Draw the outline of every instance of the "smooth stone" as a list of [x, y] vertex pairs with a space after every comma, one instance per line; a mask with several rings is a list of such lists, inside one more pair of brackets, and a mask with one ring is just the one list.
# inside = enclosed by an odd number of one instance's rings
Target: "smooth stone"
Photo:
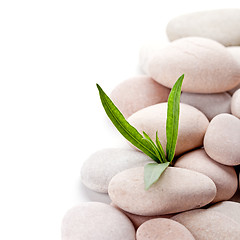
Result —
[[152, 219], [159, 218], [170, 218], [174, 216], [174, 214], [159, 215], [153, 216], [148, 216], [138, 215], [127, 212], [120, 208], [116, 205], [112, 203], [110, 204], [122, 212], [130, 219], [133, 224], [136, 230], [140, 226], [145, 222]]
[[197, 12], [186, 14], [176, 17], [169, 22], [166, 29], [167, 35], [170, 41], [181, 38], [186, 37], [193, 36], [197, 36], [212, 39], [226, 46], [231, 46], [240, 45], [240, 31], [239, 33], [240, 25], [240, 9], [217, 9], [219, 10], [214, 10]]
[[[203, 140], [205, 132], [209, 124], [209, 122], [205, 115], [197, 109], [191, 106], [186, 104], [180, 103], [180, 112], [179, 121], [178, 136], [175, 155], [179, 155], [183, 153], [203, 145]], [[156, 131], [158, 131], [159, 138], [161, 143], [164, 150], [166, 149], [166, 130], [167, 108], [167, 103], [162, 103], [153, 105], [143, 109], [135, 113], [128, 118], [129, 123], [133, 125], [138, 131], [142, 133], [144, 131], [149, 135], [151, 139], [155, 140]]]
[[113, 240], [135, 240], [135, 230], [131, 222], [124, 214], [113, 207], [109, 205], [103, 203], [95, 202], [84, 202], [73, 208], [68, 211], [64, 217], [62, 223], [62, 240]]
[[231, 218], [240, 224], [240, 203], [235, 202], [231, 201], [225, 201], [214, 204], [207, 209], [209, 210], [217, 211]]
[[240, 118], [240, 89], [238, 90], [233, 94], [231, 104], [231, 111], [233, 115], [239, 118]]
[[231, 201], [240, 203], [240, 190], [238, 189], [233, 197], [230, 199], [228, 200]]
[[240, 89], [240, 85], [239, 83], [236, 87], [228, 91], [229, 94], [232, 95], [239, 89]]
[[211, 202], [215, 198], [216, 192], [216, 186], [210, 178], [200, 173], [186, 169], [173, 167], [169, 167], [164, 171], [159, 180], [155, 183], [147, 190], [144, 189], [144, 168], [142, 167], [128, 169], [115, 175], [110, 182], [109, 187], [109, 195], [113, 203], [115, 204], [125, 211], [138, 215], [150, 216], [170, 214], [188, 210], [190, 209], [199, 208]]
[[106, 193], [108, 192], [108, 187], [109, 183], [113, 176], [122, 171], [129, 168], [143, 166], [148, 163], [152, 161], [150, 157], [143, 153], [139, 151], [131, 149], [117, 148], [109, 148], [100, 150], [92, 154], [83, 164], [81, 171], [81, 180], [84, 185], [90, 189], [97, 192]]
[[180, 223], [186, 227], [192, 234], [195, 238], [197, 240], [239, 240], [240, 232], [240, 224], [232, 219], [221, 213], [216, 211], [211, 211], [204, 209], [198, 209], [196, 210], [189, 211], [182, 213], [178, 214], [171, 218], [172, 219]]
[[184, 168], [199, 172], [207, 176], [212, 179], [215, 184], [217, 189], [217, 193], [215, 197], [212, 202], [217, 202], [225, 200], [229, 200], [235, 193], [238, 187], [238, 180], [236, 172], [234, 168], [230, 166], [226, 166], [219, 163], [211, 159], [202, 148], [197, 150], [193, 151], [185, 154], [178, 159], [174, 165], [176, 167]]
[[156, 54], [162, 49], [166, 47], [169, 43], [170, 42], [164, 42], [161, 40], [154, 40], [144, 43], [140, 50], [139, 57], [139, 66], [143, 73], [149, 75], [148, 71], [149, 63], [154, 56]]
[[158, 219], [153, 219], [146, 222], [139, 227], [136, 234], [136, 239], [139, 240], [161, 240], [159, 239], [168, 240], [174, 240], [178, 239], [185, 240], [195, 240], [195, 239], [188, 229], [181, 224], [173, 220], [169, 219], [161, 218], [156, 218]]
[[238, 63], [224, 46], [214, 40], [196, 37], [189, 37], [176, 40], [157, 53], [150, 62], [149, 65], [149, 74], [154, 80], [167, 87], [172, 88], [174, 84], [181, 75], [185, 74], [182, 86], [182, 92], [203, 93], [218, 93], [227, 91], [235, 87], [239, 84], [240, 70]]
[[208, 127], [204, 139], [204, 147], [207, 154], [214, 160], [222, 164], [230, 166], [240, 165], [240, 120], [236, 117], [230, 114], [220, 114], [213, 118]]
[[163, 102], [167, 102], [168, 96], [170, 92], [170, 89], [163, 86], [152, 79], [146, 76], [137, 77], [126, 80], [118, 85], [111, 93], [110, 97], [114, 103], [119, 109], [126, 118], [127, 118], [135, 112], [143, 108], [159, 103]]
[[183, 103], [193, 106], [205, 114], [208, 119], [210, 120], [217, 115], [223, 113], [231, 113], [231, 95], [225, 92], [225, 93], [206, 94], [192, 93], [182, 92], [180, 100]]

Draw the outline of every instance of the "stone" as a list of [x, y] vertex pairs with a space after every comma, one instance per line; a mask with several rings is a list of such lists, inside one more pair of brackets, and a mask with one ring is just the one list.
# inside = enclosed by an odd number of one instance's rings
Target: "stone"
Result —
[[145, 76], [140, 76], [142, 77], [137, 77], [126, 80], [118, 85], [111, 93], [110, 97], [114, 103], [126, 118], [127, 118], [134, 113], [139, 110], [148, 106], [163, 102], [167, 102], [168, 96], [170, 92], [170, 89], [163, 86], [155, 81], [149, 77]]
[[187, 169], [172, 167], [168, 167], [162, 174], [159, 180], [155, 183], [147, 190], [144, 189], [144, 168], [142, 167], [128, 169], [115, 175], [110, 182], [108, 191], [112, 202], [125, 211], [138, 215], [150, 216], [170, 214], [201, 207], [211, 202], [215, 198], [216, 192], [216, 187], [212, 180], [208, 177], [200, 173]]
[[240, 85], [239, 83], [236, 87], [228, 91], [229, 94], [232, 95], [239, 89], [240, 89]]
[[130, 149], [118, 148], [106, 148], [108, 149], [103, 149], [96, 152], [91, 155], [83, 164], [81, 170], [81, 179], [82, 183], [90, 189], [97, 192], [106, 193], [108, 192], [108, 186], [110, 181], [112, 177], [123, 170], [134, 167], [144, 166], [146, 164], [152, 161], [150, 157], [143, 153], [139, 151], [129, 148]]
[[195, 36], [207, 38], [212, 39], [226, 46], [231, 46], [240, 45], [240, 31], [239, 33], [240, 25], [240, 9], [220, 9], [216, 10], [203, 11], [186, 14], [176, 17], [169, 22], [166, 29], [167, 35], [170, 41], [181, 38], [186, 37]]
[[240, 89], [238, 90], [233, 94], [231, 104], [231, 110], [232, 114], [240, 119]]
[[230, 114], [220, 114], [213, 118], [208, 127], [204, 139], [204, 147], [207, 154], [214, 160], [220, 163], [225, 165], [232, 166], [239, 165], [240, 163], [240, 120], [236, 117]]
[[235, 202], [231, 201], [224, 201], [215, 204], [209, 207], [208, 210], [217, 211], [225, 215], [234, 220], [240, 224], [240, 203]]
[[154, 219], [147, 221], [138, 228], [136, 235], [136, 239], [139, 240], [155, 240], [159, 239], [170, 240], [174, 240], [178, 239], [185, 240], [195, 240], [195, 239], [188, 229], [181, 224], [173, 220], [169, 219], [161, 218], [156, 218], [158, 219]]
[[218, 93], [227, 91], [235, 87], [239, 84], [240, 74], [240, 69], [238, 63], [224, 46], [214, 40], [196, 37], [189, 37], [176, 40], [171, 43], [155, 55], [149, 64], [149, 76], [161, 84], [171, 89], [177, 80], [183, 73], [185, 75], [182, 86], [182, 92], [203, 93]]
[[[209, 124], [209, 122], [205, 115], [197, 109], [189, 105], [184, 104], [180, 102], [180, 112], [179, 121], [178, 136], [176, 148], [176, 155], [184, 154], [183, 153], [203, 145], [203, 140], [205, 132]], [[163, 148], [165, 151], [166, 145], [166, 130], [167, 108], [167, 103], [161, 103], [159, 104], [153, 105], [143, 109], [135, 113], [127, 119], [131, 125], [132, 125], [141, 133], [144, 131], [149, 135], [151, 139], [155, 140], [156, 131], [158, 131], [159, 138]]]
[[171, 219], [176, 221], [180, 223], [186, 227], [192, 234], [196, 240], [239, 240], [240, 232], [240, 224], [232, 219], [221, 213], [216, 211], [211, 211], [204, 209], [197, 209], [195, 210], [189, 211], [182, 213], [178, 214], [171, 218]]
[[131, 222], [124, 214], [113, 207], [109, 205], [103, 203], [95, 202], [84, 202], [73, 208], [68, 211], [65, 215], [62, 222], [62, 240], [113, 240], [135, 240], [135, 230]]
[[236, 172], [234, 168], [230, 166], [226, 166], [219, 163], [211, 159], [206, 153], [203, 149], [199, 149], [185, 154], [178, 159], [177, 160], [174, 165], [176, 167], [184, 168], [199, 172], [207, 176], [212, 179], [216, 186], [217, 192], [215, 197], [212, 202], [217, 202], [225, 200], [229, 200], [235, 193], [238, 187], [238, 180]]
[[231, 95], [225, 92], [224, 93], [206, 94], [192, 93], [182, 92], [180, 101], [183, 103], [193, 106], [205, 114], [208, 119], [210, 120], [217, 115], [223, 113], [231, 113]]

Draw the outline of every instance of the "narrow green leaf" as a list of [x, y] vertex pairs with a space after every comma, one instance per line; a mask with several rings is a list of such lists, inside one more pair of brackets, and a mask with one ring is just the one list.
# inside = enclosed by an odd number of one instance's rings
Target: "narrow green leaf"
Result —
[[156, 131], [156, 142], [159, 152], [161, 156], [161, 159], [164, 161], [162, 162], [167, 162], [167, 160], [163, 149], [158, 136], [158, 131]]
[[149, 142], [144, 140], [143, 136], [131, 125], [129, 124], [122, 114], [107, 95], [97, 83], [97, 88], [98, 88], [101, 101], [106, 113], [112, 122], [118, 130], [126, 139], [143, 152], [155, 161], [158, 162], [158, 158], [152, 148], [152, 146]]
[[145, 164], [144, 171], [144, 180], [145, 190], [148, 190], [152, 185], [153, 184], [159, 179], [161, 175], [169, 165], [170, 163], [171, 162], [168, 162], [164, 163], [159, 163], [161, 164], [154, 163], [150, 163], [146, 165]]
[[169, 95], [168, 100], [167, 120], [166, 125], [166, 130], [167, 142], [166, 149], [167, 159], [170, 163], [172, 161], [174, 157], [177, 139], [178, 133], [179, 116], [180, 106], [180, 102], [181, 88], [184, 76], [183, 74], [176, 82], [173, 87]]

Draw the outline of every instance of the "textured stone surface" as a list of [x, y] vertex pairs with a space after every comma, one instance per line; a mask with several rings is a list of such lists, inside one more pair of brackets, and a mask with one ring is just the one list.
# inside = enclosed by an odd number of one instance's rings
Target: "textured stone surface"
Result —
[[240, 9], [220, 9], [216, 10], [197, 12], [192, 13], [179, 16], [173, 19], [168, 23], [167, 28], [167, 33], [168, 37], [171, 41], [179, 38], [191, 36], [196, 36], [208, 38], [215, 40], [221, 43], [226, 46], [240, 45], [240, 31], [239, 33], [240, 25]]
[[215, 184], [217, 189], [217, 193], [213, 201], [214, 202], [222, 201], [224, 200], [228, 200], [234, 195], [237, 190], [238, 186], [238, 180], [236, 172], [234, 168], [230, 166], [226, 166], [219, 163], [211, 159], [206, 153], [203, 149], [199, 149], [185, 154], [177, 160], [174, 166], [188, 169], [196, 171], [204, 174], [213, 180]]
[[195, 239], [188, 229], [181, 224], [173, 220], [169, 219], [161, 218], [156, 218], [158, 219], [153, 219], [146, 222], [139, 227], [137, 231], [136, 236], [137, 240], [156, 240], [160, 239], [169, 240], [174, 240], [178, 239], [185, 240], [195, 240]]
[[123, 170], [134, 167], [143, 166], [148, 163], [152, 161], [147, 155], [139, 151], [131, 149], [111, 148], [100, 150], [90, 156], [84, 163], [81, 169], [81, 177], [82, 183], [90, 189], [99, 192], [104, 193], [108, 193], [108, 185], [112, 177]]
[[193, 106], [198, 109], [205, 114], [208, 119], [210, 120], [217, 115], [221, 113], [230, 113], [231, 111], [231, 95], [227, 93], [204, 94], [191, 93], [182, 92], [180, 101], [183, 103]]
[[113, 240], [124, 240], [122, 239], [131, 240], [135, 240], [135, 230], [131, 222], [124, 214], [113, 207], [109, 205], [97, 202], [85, 202], [69, 210], [64, 217], [62, 223], [62, 240]]
[[[180, 103], [180, 112], [179, 123], [178, 136], [176, 148], [176, 155], [178, 155], [195, 148], [202, 146], [203, 142], [203, 138], [206, 130], [208, 126], [209, 122], [205, 115], [194, 107]], [[166, 129], [167, 107], [167, 103], [161, 103], [143, 109], [137, 112], [128, 118], [129, 123], [133, 125], [141, 134], [144, 130], [151, 138], [151, 139], [155, 139], [156, 131], [158, 131], [159, 138], [164, 150], [165, 150], [166, 146]]]
[[239, 240], [240, 232], [240, 224], [232, 219], [221, 213], [214, 211], [210, 211], [203, 209], [199, 209], [195, 210], [189, 211], [175, 215], [172, 219], [184, 225], [192, 234], [195, 238], [197, 240]]
[[163, 86], [150, 78], [151, 77], [143, 76], [141, 77], [137, 77], [126, 80], [118, 85], [111, 93], [110, 97], [114, 103], [119, 109], [126, 118], [133, 114], [135, 112], [143, 108], [159, 103], [163, 102], [167, 102], [168, 96], [170, 92], [170, 89]]
[[240, 120], [236, 117], [230, 114], [221, 114], [213, 118], [209, 125], [204, 138], [204, 147], [206, 152], [211, 158], [220, 163], [231, 166], [238, 165], [240, 164]]
[[186, 92], [201, 93], [216, 93], [228, 91], [239, 84], [240, 70], [238, 63], [224, 46], [217, 42], [209, 39], [194, 37], [190, 37], [188, 38], [182, 38], [171, 43], [156, 54], [149, 64], [149, 74], [154, 80], [167, 87], [172, 88], [177, 79], [183, 74], [185, 74], [182, 87], [182, 91]]
[[161, 215], [175, 213], [187, 210], [201, 207], [211, 202], [215, 198], [216, 192], [216, 187], [212, 180], [208, 177], [200, 173], [186, 169], [173, 167], [168, 167], [157, 182], [151, 186], [149, 190], [144, 189], [144, 167], [139, 167], [126, 170], [114, 176], [110, 182], [109, 187], [109, 195], [113, 203], [120, 207], [121, 209], [134, 214], [148, 216]]
[[233, 94], [231, 104], [231, 111], [233, 115], [239, 118], [240, 118], [240, 89], [238, 90]]

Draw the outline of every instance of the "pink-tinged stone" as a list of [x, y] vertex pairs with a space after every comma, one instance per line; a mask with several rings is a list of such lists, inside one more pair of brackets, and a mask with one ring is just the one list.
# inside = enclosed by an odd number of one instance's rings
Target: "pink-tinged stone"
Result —
[[240, 90], [240, 84], [237, 85], [237, 86], [227, 92], [231, 95], [233, 95], [239, 88]]
[[172, 219], [180, 223], [186, 227], [192, 234], [196, 240], [239, 240], [240, 232], [240, 224], [232, 219], [221, 213], [216, 211], [211, 211], [204, 209], [199, 209], [195, 210], [189, 211], [175, 215]]
[[240, 89], [238, 90], [233, 94], [231, 104], [231, 110], [232, 114], [240, 119]]
[[114, 103], [126, 118], [128, 117], [137, 111], [148, 106], [163, 102], [167, 102], [168, 97], [170, 89], [163, 86], [152, 79], [146, 76], [137, 77], [126, 80], [118, 85], [111, 93], [110, 97]]
[[239, 84], [240, 73], [240, 69], [236, 61], [223, 45], [215, 41], [208, 39], [196, 37], [189, 37], [176, 40], [160, 51], [154, 57], [149, 64], [149, 74], [154, 80], [167, 87], [172, 88], [177, 79], [183, 74], [185, 74], [182, 86], [182, 91], [196, 93], [216, 93], [228, 91]]
[[113, 203], [126, 211], [137, 215], [150, 216], [170, 214], [188, 210], [190, 209], [199, 208], [211, 202], [215, 198], [216, 192], [216, 186], [210, 178], [200, 173], [191, 170], [173, 167], [168, 167], [161, 176], [159, 180], [151, 186], [149, 190], [144, 189], [144, 167], [139, 167], [126, 170], [114, 176], [110, 182], [108, 192], [109, 190], [109, 195]]
[[209, 125], [204, 138], [204, 147], [207, 154], [214, 160], [222, 164], [230, 166], [239, 165], [240, 163], [240, 120], [236, 117], [230, 114], [220, 114], [213, 118]]
[[169, 219], [161, 218], [156, 218], [158, 219], [153, 219], [146, 222], [139, 227], [136, 234], [136, 239], [139, 240], [174, 240], [178, 239], [185, 240], [195, 240], [195, 239], [189, 230], [181, 224], [173, 220]]
[[131, 222], [124, 214], [113, 207], [109, 205], [97, 202], [84, 202], [73, 208], [68, 211], [64, 217], [62, 223], [62, 240], [114, 240], [135, 240], [135, 230]]
[[217, 189], [217, 193], [215, 197], [212, 202], [217, 202], [225, 200], [229, 200], [236, 192], [238, 187], [238, 180], [236, 172], [234, 168], [230, 166], [223, 165], [211, 159], [202, 148], [194, 151], [185, 154], [177, 160], [174, 166], [188, 169], [196, 171], [206, 175], [207, 176], [212, 179], [215, 184]]
[[[205, 132], [209, 124], [209, 122], [205, 115], [197, 109], [189, 105], [181, 103], [180, 106], [180, 112], [179, 121], [178, 136], [175, 155], [179, 155], [183, 153], [203, 145], [203, 140]], [[131, 125], [132, 125], [141, 133], [144, 131], [149, 135], [151, 139], [155, 140], [156, 132], [157, 130], [161, 144], [165, 152], [166, 146], [166, 130], [167, 108], [167, 103], [161, 103], [143, 109], [135, 113], [127, 119]]]
[[193, 93], [189, 93], [183, 92], [181, 95], [181, 102], [193, 106], [205, 114], [208, 119], [210, 120], [217, 115], [223, 113], [230, 113], [231, 111], [231, 95], [225, 92], [225, 93], [205, 94]]

